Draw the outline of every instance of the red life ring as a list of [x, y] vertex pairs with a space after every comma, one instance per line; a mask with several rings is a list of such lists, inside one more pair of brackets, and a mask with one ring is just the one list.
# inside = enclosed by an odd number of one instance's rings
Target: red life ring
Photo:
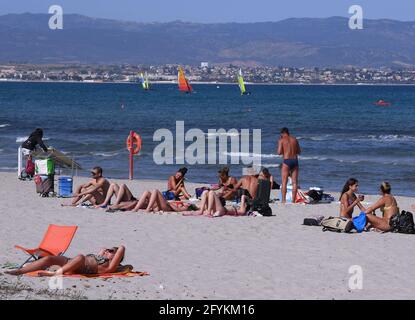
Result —
[[[138, 154], [141, 148], [142, 140], [140, 136], [136, 133], [135, 132], [131, 134], [133, 135], [129, 135], [126, 142], [127, 148], [128, 151], [131, 152], [131, 149], [133, 154]], [[135, 144], [135, 149], [134, 147]]]

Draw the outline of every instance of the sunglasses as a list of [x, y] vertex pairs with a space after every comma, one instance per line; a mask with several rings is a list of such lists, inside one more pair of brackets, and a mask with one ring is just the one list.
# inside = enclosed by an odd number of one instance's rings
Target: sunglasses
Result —
[[99, 173], [97, 173], [93, 171], [90, 172], [92, 176], [93, 174], [94, 176], [98, 174]]
[[104, 251], [111, 253], [112, 254], [116, 252], [116, 250], [114, 249], [107, 249]]

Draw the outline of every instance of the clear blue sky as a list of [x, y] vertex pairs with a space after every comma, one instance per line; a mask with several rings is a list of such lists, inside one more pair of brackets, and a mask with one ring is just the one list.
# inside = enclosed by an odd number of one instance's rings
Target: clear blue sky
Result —
[[180, 20], [196, 22], [243, 22], [276, 21], [292, 17], [313, 17], [348, 16], [348, 8], [355, 3], [363, 6], [365, 18], [386, 18], [409, 21], [415, 20], [415, 0], [204, 0], [75, 0], [0, 0], [0, 14], [29, 12], [36, 13], [47, 13], [50, 5], [57, 4], [62, 6], [65, 13], [78, 13], [90, 16], [124, 20], [148, 22], [155, 21], [162, 22], [176, 20]]

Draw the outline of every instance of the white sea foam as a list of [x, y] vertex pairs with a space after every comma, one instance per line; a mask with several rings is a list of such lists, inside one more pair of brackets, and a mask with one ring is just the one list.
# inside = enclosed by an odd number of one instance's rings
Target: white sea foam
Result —
[[94, 153], [93, 151], [92, 155], [94, 156], [109, 157], [113, 157], [118, 155], [122, 153], [120, 152], [96, 152]]
[[262, 158], [280, 158], [281, 156], [274, 154], [260, 154], [254, 153], [236, 152], [224, 152], [221, 154], [226, 155], [233, 157], [245, 157]]
[[10, 127], [9, 126], [11, 125], [9, 124], [0, 124], [0, 128]]
[[[16, 138], [16, 143], [21, 143], [27, 140], [28, 138], [28, 136], [21, 136]], [[50, 140], [50, 138], [44, 138], [41, 140], [46, 141]]]

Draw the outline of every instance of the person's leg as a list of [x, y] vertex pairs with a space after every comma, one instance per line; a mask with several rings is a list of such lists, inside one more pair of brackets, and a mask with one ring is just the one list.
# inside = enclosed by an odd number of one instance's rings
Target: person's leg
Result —
[[281, 201], [284, 205], [286, 202], [286, 196], [288, 179], [289, 173], [289, 166], [283, 163], [281, 169], [281, 177], [282, 181], [281, 190], [282, 197]]
[[209, 191], [208, 195], [207, 204], [207, 210], [206, 215], [211, 216], [215, 213], [215, 208], [214, 191]]
[[247, 197], [244, 195], [241, 196], [240, 208], [237, 212], [237, 215], [242, 215], [240, 216], [246, 215], [247, 209]]
[[149, 191], [145, 191], [141, 196], [138, 201], [136, 205], [132, 211], [138, 212], [137, 211], [139, 210], [146, 209], [148, 205], [151, 194]]
[[213, 204], [213, 208], [212, 206], [214, 216], [217, 217], [221, 216], [226, 215], [227, 211], [222, 204], [222, 203], [219, 197], [216, 193], [212, 192]]
[[295, 203], [296, 197], [297, 197], [298, 185], [299, 167], [297, 165], [292, 171], [292, 203]]
[[6, 274], [17, 275], [21, 275], [29, 272], [46, 269], [47, 268], [54, 265], [57, 265], [61, 267], [67, 263], [69, 259], [63, 256], [48, 256], [40, 259], [36, 261], [29, 263], [23, 267], [22, 268], [8, 271], [5, 271]]
[[[73, 206], [77, 206], [79, 201], [82, 199], [82, 196], [76, 196], [78, 197], [74, 197], [71, 204]], [[79, 185], [75, 190], [74, 194], [78, 194], [82, 192], [83, 190], [83, 185]]]
[[381, 218], [371, 214], [366, 214], [367, 222], [373, 227], [382, 231], [389, 231], [390, 229], [389, 221], [385, 219]]
[[156, 200], [157, 208], [153, 208], [156, 209], [161, 210], [166, 212], [170, 212], [172, 211], [172, 207], [169, 204], [165, 199], [162, 194], [159, 190], [154, 190], [154, 192], [156, 195]]
[[81, 255], [78, 255], [67, 263], [61, 267], [61, 268], [54, 272], [47, 271], [43, 271], [38, 273], [39, 276], [52, 276], [68, 274], [73, 274], [79, 272], [84, 268], [85, 264], [85, 256]]
[[183, 185], [180, 189], [181, 194], [187, 199], [190, 199], [191, 197], [191, 195], [189, 194], [184, 186]]
[[116, 200], [114, 203], [116, 205], [122, 202], [130, 201], [133, 197], [132, 193], [126, 185], [127, 184], [122, 184], [119, 189]]
[[120, 188], [117, 183], [111, 183], [107, 193], [104, 202], [100, 205], [103, 206], [107, 206], [110, 202], [111, 199], [114, 194], [116, 197], [119, 192]]

